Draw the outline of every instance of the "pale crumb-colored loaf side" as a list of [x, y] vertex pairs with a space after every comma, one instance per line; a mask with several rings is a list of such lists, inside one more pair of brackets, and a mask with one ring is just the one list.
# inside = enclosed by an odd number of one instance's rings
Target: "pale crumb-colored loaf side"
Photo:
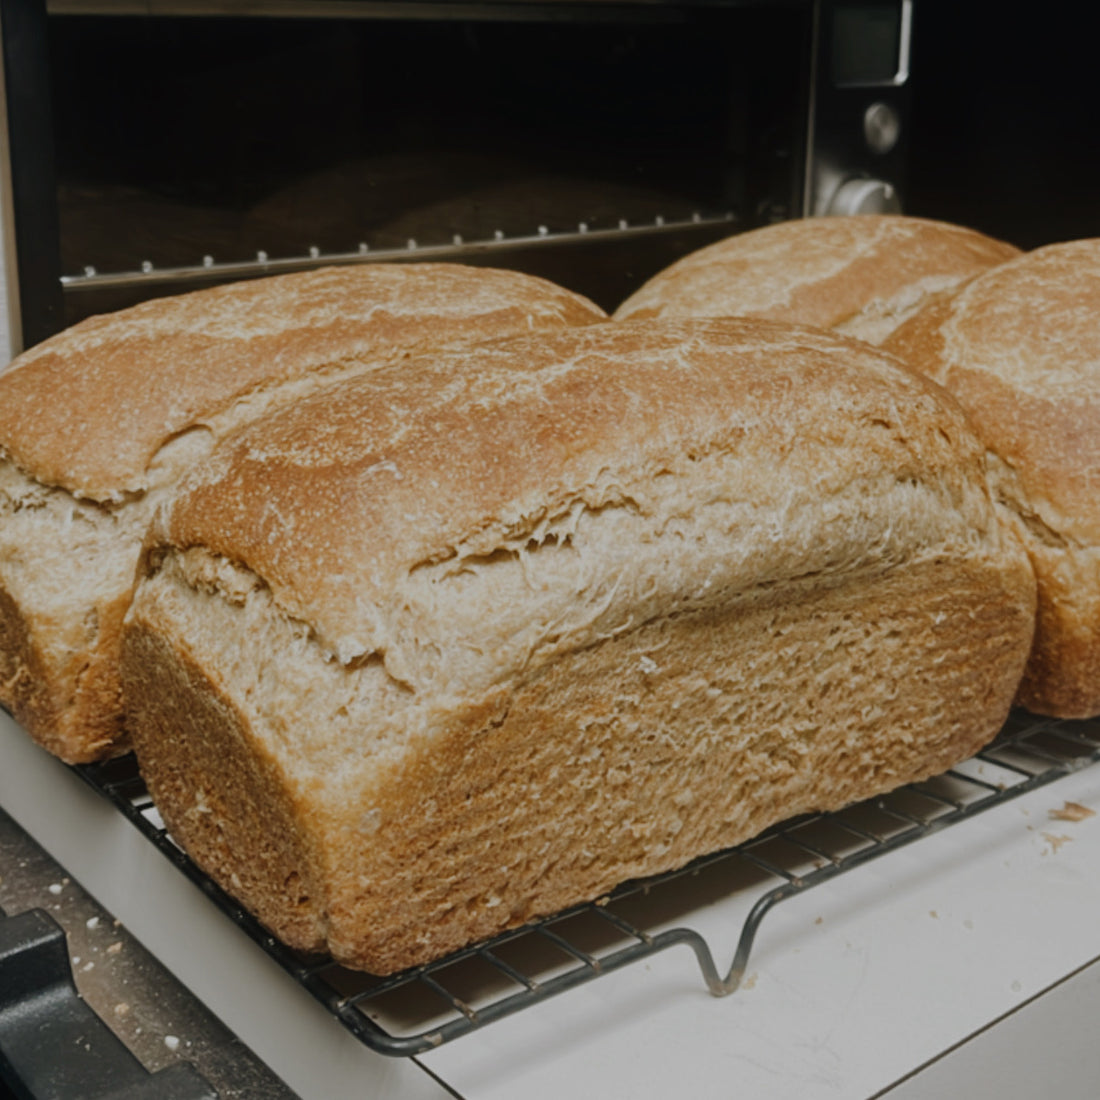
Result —
[[1100, 326], [1100, 239], [1045, 246], [986, 273], [954, 295], [938, 301], [900, 327], [885, 347], [948, 388], [963, 404], [991, 455], [991, 475], [997, 499], [1027, 545], [1039, 580], [1039, 607], [1035, 649], [1020, 690], [1020, 703], [1039, 713], [1078, 718], [1100, 714]]
[[985, 480], [983, 452], [959, 407], [943, 392], [862, 343], [770, 321], [617, 324], [417, 358], [358, 383], [348, 382], [255, 422], [224, 443], [153, 522], [124, 636], [123, 674], [137, 758], [165, 822], [196, 861], [288, 943], [381, 973], [396, 970], [737, 841], [801, 810], [832, 808], [944, 769], [992, 737], [1005, 717], [1031, 642], [1035, 584], [1023, 549], [997, 520]]
[[87, 761], [128, 747], [119, 730], [122, 707], [117, 671], [119, 636], [132, 585], [136, 553], [152, 512], [152, 499], [117, 508], [75, 499], [62, 489], [44, 487], [7, 462], [1, 462], [0, 473], [0, 699], [41, 745], [70, 762]]
[[200, 428], [177, 437], [161, 451], [150, 475], [152, 487], [117, 504], [76, 498], [64, 488], [44, 486], [8, 461], [0, 460], [0, 699], [38, 743], [69, 763], [89, 762], [128, 751], [129, 743], [122, 725], [123, 710], [118, 665], [122, 620], [129, 605], [142, 539], [156, 508], [186, 468], [209, 450], [209, 430]]
[[120, 629], [145, 528], [158, 502], [217, 440], [264, 410], [417, 350], [569, 325], [598, 324], [607, 317], [586, 299], [544, 280], [509, 271], [444, 264], [372, 265], [333, 268], [240, 283], [158, 300], [79, 324], [18, 357], [0, 376], [0, 697], [39, 742], [69, 762], [85, 762], [126, 749], [117, 667]]
[[833, 329], [878, 344], [933, 297], [954, 290], [987, 269], [1020, 255], [1018, 248], [955, 224], [901, 215], [860, 215], [801, 219], [748, 231], [695, 251], [657, 274], [615, 310], [615, 320], [685, 317], [759, 316]]

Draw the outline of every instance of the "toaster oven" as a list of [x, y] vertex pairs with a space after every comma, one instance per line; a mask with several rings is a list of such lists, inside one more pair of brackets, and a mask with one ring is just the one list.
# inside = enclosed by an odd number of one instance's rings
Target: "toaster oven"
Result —
[[[987, 753], [941, 779], [835, 816], [798, 821], [662, 881], [642, 883], [426, 969], [384, 983], [287, 952], [203, 877], [168, 838], [130, 760], [72, 769], [45, 755], [0, 712], [0, 1083], [23, 1095], [426, 1100], [585, 1097], [923, 1098], [954, 1094], [1095, 1096], [1100, 1063], [1090, 1024], [1100, 999], [1099, 877], [1100, 725], [1016, 719]], [[651, 274], [692, 249], [742, 229], [809, 214], [905, 210], [949, 217], [1009, 236], [959, 204], [967, 189], [930, 186], [930, 161], [913, 158], [912, 134], [958, 112], [955, 100], [921, 121], [909, 71], [923, 16], [909, 0], [0, 0], [4, 157], [0, 170], [0, 357], [6, 358], [88, 315], [218, 282], [329, 264], [441, 260], [512, 267], [551, 278], [612, 308]]]

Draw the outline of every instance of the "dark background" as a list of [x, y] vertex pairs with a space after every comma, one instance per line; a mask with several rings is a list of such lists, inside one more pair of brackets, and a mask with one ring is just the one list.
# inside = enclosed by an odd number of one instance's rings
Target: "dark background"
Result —
[[913, 87], [910, 175], [905, 207], [907, 213], [956, 221], [1027, 248], [1064, 239], [1100, 236], [1100, 52], [1087, 5], [1049, 3], [1026, 5], [916, 0], [912, 57]]

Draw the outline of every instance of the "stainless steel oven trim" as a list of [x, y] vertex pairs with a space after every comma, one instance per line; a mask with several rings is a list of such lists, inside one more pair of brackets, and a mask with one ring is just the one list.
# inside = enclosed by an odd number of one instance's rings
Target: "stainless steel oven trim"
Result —
[[63, 312], [63, 291], [54, 274], [60, 247], [58, 212], [54, 198], [54, 170], [45, 3], [40, 0], [0, 0], [0, 47], [2, 51], [8, 133], [8, 197], [17, 214], [10, 239], [5, 232], [5, 248], [14, 248], [14, 262], [8, 270], [9, 282], [14, 281], [20, 289], [18, 334], [20, 347], [36, 343], [61, 327]]
[[3, 53], [0, 49], [0, 365], [6, 363], [21, 345], [20, 289], [15, 275], [16, 271], [14, 207], [11, 198], [11, 165], [8, 153], [10, 148]]
[[[830, 75], [831, 27], [836, 10], [844, 5], [844, 0], [815, 0], [813, 33], [812, 77], [803, 216], [838, 214], [900, 212], [903, 206], [903, 182], [907, 164], [905, 151], [910, 119], [911, 77], [910, 58], [914, 0], [893, 0], [899, 12], [898, 68], [890, 81], [835, 84]], [[875, 110], [887, 113], [895, 130], [892, 142], [879, 146], [868, 126], [868, 113]], [[854, 209], [837, 200], [846, 184], [869, 183], [862, 193], [866, 197]]]

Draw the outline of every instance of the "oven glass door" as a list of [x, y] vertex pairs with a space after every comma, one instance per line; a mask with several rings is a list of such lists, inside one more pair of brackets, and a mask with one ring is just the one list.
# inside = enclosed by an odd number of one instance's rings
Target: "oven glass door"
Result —
[[340, 6], [357, 18], [56, 14], [48, 19], [49, 82], [63, 324], [155, 294], [179, 292], [212, 280], [265, 274], [335, 258], [450, 259], [515, 267], [558, 280], [612, 308], [641, 280], [687, 250], [737, 229], [797, 214], [802, 191], [811, 19], [807, 4], [708, 5], [556, 3], [452, 8], [373, 4]]

